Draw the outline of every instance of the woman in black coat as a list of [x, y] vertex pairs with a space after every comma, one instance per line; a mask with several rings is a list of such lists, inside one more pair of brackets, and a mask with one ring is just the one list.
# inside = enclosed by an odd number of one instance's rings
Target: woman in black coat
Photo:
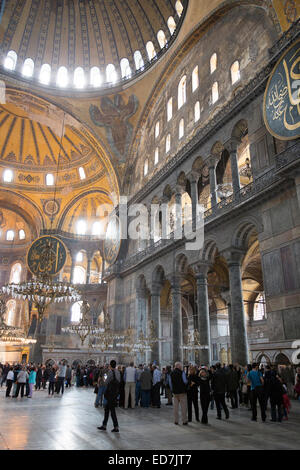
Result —
[[188, 413], [188, 421], [191, 422], [192, 420], [192, 405], [194, 405], [195, 416], [197, 421], [199, 422], [199, 417], [198, 394], [198, 379], [199, 381], [197, 374], [196, 369], [194, 366], [190, 366], [188, 372], [188, 387], [187, 391]]
[[202, 416], [201, 423], [204, 424], [208, 424], [208, 417], [207, 415], [209, 406], [211, 399], [210, 375], [209, 371], [208, 371], [204, 368], [203, 367], [200, 371], [198, 378], [198, 382], [200, 389], [200, 400], [202, 411]]

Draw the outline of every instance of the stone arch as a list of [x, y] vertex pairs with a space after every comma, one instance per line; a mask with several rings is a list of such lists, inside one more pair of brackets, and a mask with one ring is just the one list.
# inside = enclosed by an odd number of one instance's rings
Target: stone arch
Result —
[[242, 138], [248, 133], [248, 123], [245, 119], [241, 119], [234, 125], [231, 136], [233, 139], [239, 141], [237, 142], [241, 142]]
[[37, 237], [40, 232], [40, 230], [45, 228], [45, 221], [43, 216], [40, 210], [33, 201], [29, 199], [25, 196], [21, 194], [17, 194], [12, 191], [4, 189], [1, 189], [0, 199], [0, 203], [1, 207], [8, 209], [16, 213], [25, 220], [28, 225], [31, 229], [33, 238]]
[[224, 149], [224, 145], [220, 141], [216, 141], [211, 148], [211, 155], [213, 155], [219, 157], [220, 157]]
[[164, 189], [163, 192], [163, 196], [169, 201], [172, 197], [173, 192], [170, 185], [168, 183], [167, 185]]
[[183, 171], [181, 171], [177, 179], [177, 184], [185, 189], [187, 180], [186, 175]]
[[[267, 362], [265, 363], [270, 364], [271, 364], [271, 360], [268, 355], [264, 352], [259, 352], [256, 357], [255, 362], [260, 363], [258, 364], [263, 363]], [[265, 361], [262, 360], [265, 359]]]
[[239, 248], [246, 249], [248, 248], [251, 237], [256, 234], [260, 233], [263, 229], [262, 224], [257, 221], [254, 217], [249, 217], [240, 222], [236, 230], [234, 231], [232, 239], [232, 246]]
[[192, 165], [192, 171], [200, 172], [204, 164], [203, 160], [201, 156], [198, 156], [194, 161]]
[[289, 357], [285, 354], [281, 352], [275, 356], [275, 358], [274, 362], [278, 365], [290, 365], [291, 363]]
[[187, 274], [188, 270], [188, 263], [189, 265], [186, 255], [182, 254], [178, 254], [175, 261], [175, 271], [182, 274]]
[[162, 285], [165, 280], [165, 272], [162, 266], [161, 265], [157, 265], [159, 266], [156, 266], [152, 274], [152, 282], [154, 283], [158, 283]]
[[147, 289], [147, 283], [144, 275], [142, 274], [140, 274], [136, 279], [135, 286], [136, 284], [136, 289], [143, 289], [143, 290]]
[[208, 263], [211, 264], [213, 263], [217, 255], [218, 250], [217, 245], [215, 240], [211, 239], [211, 240], [206, 241], [203, 248], [200, 253], [200, 260]]

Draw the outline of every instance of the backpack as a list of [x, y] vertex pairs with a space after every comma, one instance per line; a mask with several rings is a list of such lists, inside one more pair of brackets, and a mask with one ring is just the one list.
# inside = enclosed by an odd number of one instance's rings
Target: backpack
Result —
[[116, 400], [119, 394], [119, 381], [117, 380], [115, 375], [115, 371], [113, 369], [113, 379], [108, 383], [104, 396], [107, 400], [108, 401], [112, 402]]

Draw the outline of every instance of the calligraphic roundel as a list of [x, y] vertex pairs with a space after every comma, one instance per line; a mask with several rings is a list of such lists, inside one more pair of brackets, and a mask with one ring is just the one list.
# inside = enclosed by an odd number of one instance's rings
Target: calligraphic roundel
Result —
[[272, 135], [281, 140], [292, 140], [300, 137], [300, 40], [298, 40], [282, 55], [273, 70], [267, 84], [264, 99], [264, 118], [265, 124], [268, 130]]
[[32, 274], [39, 276], [47, 275], [52, 276], [58, 274], [65, 264], [67, 254], [65, 246], [61, 240], [52, 236], [46, 235], [41, 237], [40, 237], [33, 242], [27, 253], [27, 265]]

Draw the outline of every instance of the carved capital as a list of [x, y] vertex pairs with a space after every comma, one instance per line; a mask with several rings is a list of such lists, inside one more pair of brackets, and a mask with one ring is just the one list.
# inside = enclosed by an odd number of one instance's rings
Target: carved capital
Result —
[[217, 155], [212, 154], [206, 159], [205, 163], [207, 164], [208, 168], [213, 168], [215, 169], [219, 161], [219, 156]]
[[200, 176], [200, 173], [194, 170], [190, 172], [187, 176], [187, 177], [191, 184], [195, 183], [196, 184], [197, 184]]
[[222, 251], [221, 254], [225, 259], [227, 263], [228, 267], [235, 265], [239, 265], [240, 266], [245, 254], [245, 251], [234, 247], [232, 247]]
[[206, 262], [199, 262], [198, 260], [198, 262], [194, 264], [191, 266], [193, 269], [195, 273], [195, 277], [198, 279], [205, 278], [207, 277], [208, 271], [210, 267], [210, 264]]
[[240, 142], [237, 138], [233, 137], [225, 144], [225, 147], [228, 151], [230, 153], [235, 153], [237, 152], [237, 148], [240, 143]]

